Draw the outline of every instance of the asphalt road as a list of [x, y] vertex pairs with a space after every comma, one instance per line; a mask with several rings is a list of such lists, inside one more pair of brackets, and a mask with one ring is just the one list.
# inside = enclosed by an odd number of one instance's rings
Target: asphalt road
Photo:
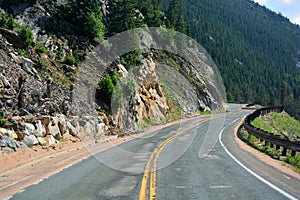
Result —
[[98, 199], [102, 200], [109, 199], [122, 199], [126, 200], [137, 199], [156, 199], [160, 200], [175, 199], [205, 199], [295, 199], [300, 196], [300, 181], [287, 176], [258, 160], [253, 156], [239, 148], [233, 138], [233, 129], [241, 118], [251, 111], [238, 110], [239, 105], [230, 105], [230, 112], [192, 119], [151, 133], [139, 138], [132, 140], [90, 157], [56, 174], [41, 182], [15, 194], [12, 199], [32, 200], [37, 199]]

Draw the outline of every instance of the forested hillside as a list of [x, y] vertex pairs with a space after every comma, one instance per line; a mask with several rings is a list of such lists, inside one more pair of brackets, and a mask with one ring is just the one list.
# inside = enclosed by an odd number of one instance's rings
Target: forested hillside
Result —
[[233, 102], [241, 102], [245, 103], [252, 102], [259, 103], [265, 105], [272, 105], [283, 104], [292, 112], [296, 111], [295, 107], [298, 107], [300, 96], [300, 74], [299, 70], [300, 52], [300, 27], [289, 22], [289, 20], [281, 15], [273, 12], [249, 0], [185, 0], [185, 6], [186, 10], [185, 17], [188, 22], [191, 36], [206, 48], [217, 64], [221, 72], [227, 91], [227, 100]]

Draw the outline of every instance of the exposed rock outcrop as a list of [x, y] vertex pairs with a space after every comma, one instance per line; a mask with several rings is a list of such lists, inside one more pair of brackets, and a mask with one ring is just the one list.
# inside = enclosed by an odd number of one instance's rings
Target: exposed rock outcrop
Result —
[[[169, 107], [167, 100], [163, 93], [162, 87], [160, 85], [158, 81], [158, 77], [155, 70], [156, 66], [152, 59], [150, 55], [144, 59], [142, 64], [140, 67], [133, 71], [131, 75], [121, 78], [120, 80], [123, 90], [121, 91], [125, 91], [126, 86], [131, 83], [135, 86], [133, 91], [129, 92], [125, 92], [123, 98], [123, 104], [113, 103], [113, 119], [120, 130], [125, 131], [130, 131], [134, 132], [137, 131], [137, 125], [143, 125], [150, 122], [155, 123], [160, 123], [165, 121], [167, 117]], [[135, 78], [132, 77], [133, 73]], [[118, 99], [112, 99], [115, 100], [120, 100]]]

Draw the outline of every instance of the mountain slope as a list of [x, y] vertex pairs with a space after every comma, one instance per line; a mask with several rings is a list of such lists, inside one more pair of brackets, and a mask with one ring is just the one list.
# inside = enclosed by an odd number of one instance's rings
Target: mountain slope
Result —
[[227, 90], [227, 96], [229, 101], [240, 102], [254, 102], [264, 104], [287, 104], [300, 98], [299, 91], [299, 87], [300, 73], [296, 66], [300, 59], [300, 27], [290, 23], [288, 19], [265, 8], [249, 0], [203, 0], [199, 1], [195, 0], [185, 0], [186, 11], [185, 15], [190, 27], [190, 35], [206, 48], [219, 67]]

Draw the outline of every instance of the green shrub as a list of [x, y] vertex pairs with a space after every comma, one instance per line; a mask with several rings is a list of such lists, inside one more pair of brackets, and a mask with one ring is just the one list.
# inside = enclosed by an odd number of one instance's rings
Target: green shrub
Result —
[[85, 36], [86, 35], [92, 37], [97, 37], [101, 39], [103, 38], [104, 34], [105, 27], [103, 23], [102, 22], [102, 14], [100, 13], [96, 14], [98, 13], [90, 12], [92, 13], [87, 13], [86, 17], [85, 15], [85, 20], [83, 28]]
[[21, 49], [18, 49], [18, 53], [20, 56], [24, 56], [22, 57], [28, 58], [28, 56], [25, 51], [26, 50]]
[[10, 29], [14, 29], [17, 25], [15, 21], [13, 16], [12, 15], [8, 18], [7, 27]]
[[65, 63], [69, 65], [75, 65], [76, 64], [76, 60], [73, 54], [68, 54], [65, 59]]
[[47, 51], [45, 47], [41, 44], [38, 43], [35, 48], [35, 51], [39, 53], [46, 53]]
[[134, 51], [127, 53], [121, 56], [120, 61], [122, 65], [124, 65], [127, 70], [129, 70], [135, 67], [141, 63], [140, 55], [140, 51], [138, 50], [134, 50]]
[[15, 21], [13, 16], [11, 15], [12, 16], [2, 15], [4, 16], [0, 16], [0, 26], [6, 28], [11, 29], [15, 29], [13, 28], [17, 27], [17, 23]]
[[1, 109], [0, 112], [0, 126], [2, 126], [8, 124], [8, 122], [5, 118], [4, 120], [4, 113]]
[[22, 28], [19, 33], [20, 38], [23, 40], [24, 48], [25, 49], [26, 49], [31, 45], [34, 40], [33, 34], [31, 30], [32, 29], [26, 28]]
[[113, 81], [110, 75], [108, 74], [104, 74], [101, 78], [98, 84], [98, 90], [99, 94], [98, 96], [106, 105], [110, 105], [112, 96], [114, 90], [115, 84], [114, 86]]
[[61, 7], [65, 20], [69, 22], [74, 26], [78, 33], [91, 38], [97, 37], [101, 39], [102, 39], [105, 32], [105, 26], [102, 21], [103, 17], [103, 15], [101, 11], [101, 7], [102, 3], [100, 0], [93, 0], [95, 1], [86, 0], [78, 1], [73, 0], [69, 1]]

